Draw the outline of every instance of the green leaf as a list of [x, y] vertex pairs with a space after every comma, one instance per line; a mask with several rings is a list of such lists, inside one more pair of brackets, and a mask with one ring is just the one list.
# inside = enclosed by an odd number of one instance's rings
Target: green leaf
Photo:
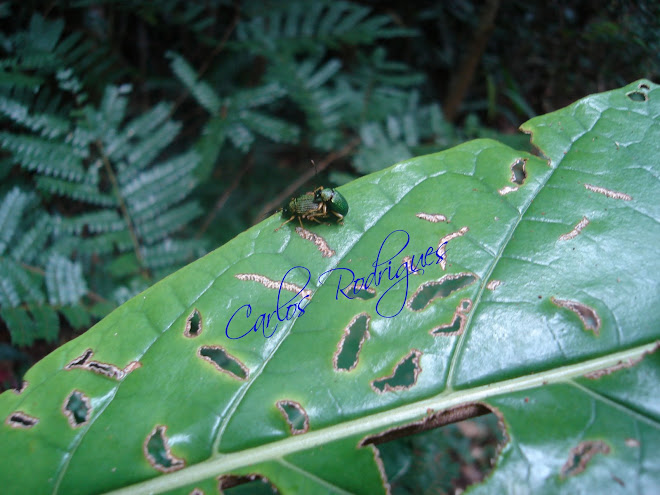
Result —
[[[660, 261], [653, 250], [660, 239], [660, 86], [643, 80], [616, 91], [590, 96], [560, 111], [531, 120], [523, 126], [548, 160], [487, 140], [477, 140], [437, 154], [411, 159], [357, 180], [340, 188], [351, 207], [342, 224], [289, 223], [276, 231], [282, 220], [273, 216], [128, 301], [85, 334], [57, 350], [27, 372], [25, 389], [0, 395], [0, 444], [4, 454], [0, 474], [13, 493], [190, 493], [196, 486], [208, 489], [250, 479], [276, 486], [280, 493], [387, 493], [375, 445], [396, 435], [444, 424], [470, 406], [489, 407], [505, 425], [506, 440], [493, 474], [473, 491], [488, 493], [651, 493], [660, 483], [660, 402], [656, 391], [660, 370], [657, 348], [660, 337], [659, 283]], [[187, 245], [162, 243], [160, 254], [176, 256]], [[370, 287], [359, 291], [346, 268]]]

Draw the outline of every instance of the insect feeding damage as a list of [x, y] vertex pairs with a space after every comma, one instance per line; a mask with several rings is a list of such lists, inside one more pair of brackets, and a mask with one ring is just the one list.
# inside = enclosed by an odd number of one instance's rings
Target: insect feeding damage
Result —
[[[359, 448], [368, 445], [377, 445], [425, 431], [433, 429], [491, 413], [493, 410], [486, 404], [474, 402], [465, 404], [441, 411], [435, 412], [430, 409], [427, 415], [421, 419], [407, 424], [391, 428], [377, 434], [367, 436], [358, 443]], [[503, 427], [502, 423], [499, 427]]]
[[88, 423], [90, 418], [92, 409], [89, 397], [79, 390], [73, 390], [64, 401], [62, 405], [62, 413], [66, 416], [69, 423], [74, 429]]
[[13, 413], [11, 413], [6, 419], [4, 423], [13, 428], [29, 429], [33, 427], [39, 423], [39, 419], [33, 416], [31, 416], [21, 411], [17, 411]]
[[146, 438], [143, 444], [143, 453], [151, 466], [161, 472], [166, 473], [172, 472], [181, 469], [185, 466], [185, 461], [173, 455], [168, 444], [168, 439], [166, 435], [167, 426], [157, 424]]
[[266, 477], [262, 475], [254, 473], [243, 475], [225, 474], [218, 477], [218, 490], [221, 495], [225, 494], [225, 489], [229, 489], [246, 483], [259, 482], [269, 486], [273, 494], [279, 494], [280, 492], [274, 484]]
[[416, 214], [416, 217], [434, 223], [445, 222], [449, 223], [449, 222], [446, 216], [441, 214], [432, 214], [421, 212], [420, 212]]
[[186, 320], [186, 325], [184, 331], [184, 336], [190, 338], [194, 338], [198, 336], [202, 333], [203, 327], [203, 322], [201, 314], [196, 307]]
[[601, 320], [595, 310], [577, 301], [557, 299], [551, 296], [551, 302], [560, 307], [568, 309], [578, 315], [584, 326], [585, 330], [592, 331], [597, 336], [600, 334]]
[[441, 325], [431, 329], [430, 334], [435, 337], [440, 335], [445, 336], [457, 336], [463, 334], [467, 320], [467, 315], [472, 307], [472, 301], [469, 299], [462, 299], [456, 309], [452, 318], [452, 323]]
[[369, 313], [363, 312], [353, 317], [353, 318], [345, 328], [339, 343], [333, 357], [333, 366], [336, 371], [352, 371], [357, 365], [360, 351], [364, 342], [370, 338], [369, 329], [369, 325], [371, 319]]
[[87, 349], [82, 355], [72, 361], [63, 368], [68, 371], [75, 369], [83, 369], [120, 381], [133, 371], [141, 367], [141, 363], [137, 361], [133, 361], [127, 365], [123, 370], [112, 364], [91, 360], [93, 353], [92, 349]]
[[255, 281], [270, 289], [279, 290], [280, 287], [285, 290], [292, 292], [296, 294], [300, 293], [304, 297], [311, 297], [313, 291], [309, 290], [303, 290], [303, 288], [291, 283], [272, 280], [262, 275], [256, 274], [249, 273], [245, 274], [236, 274], [234, 278], [244, 281]]
[[416, 384], [417, 379], [422, 370], [419, 362], [423, 352], [413, 349], [396, 364], [392, 373], [388, 376], [382, 378], [376, 379], [371, 382], [371, 386], [377, 393], [381, 393], [402, 390], [407, 390]]
[[308, 415], [300, 403], [290, 400], [281, 400], [276, 403], [277, 407], [284, 417], [290, 429], [291, 435], [296, 435], [306, 433], [309, 429], [309, 419]]
[[595, 441], [583, 441], [571, 450], [568, 459], [561, 469], [560, 476], [563, 479], [567, 477], [576, 475], [584, 471], [588, 462], [598, 453], [609, 454], [611, 449], [606, 443], [600, 440]]
[[476, 274], [465, 272], [454, 274], [449, 274], [444, 276], [439, 280], [426, 282], [418, 287], [415, 293], [409, 299], [406, 303], [406, 306], [413, 311], [421, 311], [425, 309], [436, 299], [449, 297], [453, 293], [466, 287], [474, 283], [478, 278]]
[[602, 187], [589, 184], [584, 184], [584, 187], [588, 190], [605, 195], [606, 196], [613, 199], [617, 199], [627, 201], [634, 199], [630, 195], [620, 192], [610, 190]]
[[328, 244], [323, 237], [308, 230], [301, 227], [296, 227], [295, 232], [302, 238], [311, 242], [315, 244], [318, 249], [321, 253], [323, 257], [329, 258], [335, 255], [335, 251], [330, 248]]
[[443, 237], [440, 241], [438, 245], [438, 249], [442, 248], [442, 253], [438, 253], [444, 258], [440, 262], [441, 267], [443, 271], [446, 270], [447, 258], [446, 251], [447, 243], [451, 240], [458, 237], [465, 235], [469, 230], [468, 226], [464, 226], [458, 231], [449, 234]]
[[510, 167], [511, 173], [510, 182], [517, 185], [515, 186], [506, 186], [498, 190], [499, 195], [505, 195], [518, 190], [518, 186], [522, 185], [527, 177], [526, 166], [527, 159], [519, 158], [514, 161]]
[[587, 217], [583, 217], [569, 233], [563, 234], [559, 236], [559, 240], [563, 241], [573, 239], [590, 223]]
[[227, 374], [233, 378], [243, 381], [247, 380], [249, 376], [249, 369], [237, 358], [228, 353], [222, 346], [212, 345], [214, 346], [202, 346], [198, 349], [197, 353], [199, 357], [213, 365], [216, 370]]

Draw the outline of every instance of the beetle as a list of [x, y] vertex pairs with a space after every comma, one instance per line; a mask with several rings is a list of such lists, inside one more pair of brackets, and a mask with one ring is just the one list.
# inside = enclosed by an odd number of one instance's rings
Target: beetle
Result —
[[282, 208], [282, 218], [288, 219], [278, 227], [276, 231], [280, 229], [285, 224], [297, 218], [302, 228], [302, 220], [306, 220], [313, 221], [320, 224], [322, 220], [326, 220], [333, 214], [339, 223], [348, 212], [348, 203], [342, 194], [332, 188], [325, 188], [321, 186], [313, 191], [304, 194], [300, 196], [291, 198]]
[[322, 204], [323, 218], [325, 218], [332, 214], [336, 216], [338, 222], [342, 221], [344, 217], [347, 213], [349, 208], [348, 203], [344, 196], [333, 188], [325, 188], [322, 186], [314, 190], [314, 202]]
[[298, 217], [298, 219], [302, 228], [302, 220], [309, 220], [321, 223], [317, 218], [325, 218], [327, 215], [326, 208], [324, 208], [324, 203], [315, 201], [315, 193], [309, 192], [298, 197], [293, 197], [282, 207], [282, 218], [289, 218], [274, 231], [278, 231], [283, 226]]

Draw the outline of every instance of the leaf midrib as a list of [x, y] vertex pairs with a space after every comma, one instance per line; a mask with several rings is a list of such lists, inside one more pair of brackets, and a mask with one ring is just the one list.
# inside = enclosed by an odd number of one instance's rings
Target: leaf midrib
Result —
[[426, 416], [428, 410], [441, 411], [466, 403], [483, 401], [491, 397], [557, 383], [564, 383], [589, 373], [615, 366], [620, 363], [630, 361], [634, 362], [645, 355], [654, 352], [660, 345], [660, 339], [646, 344], [592, 359], [524, 376], [485, 385], [475, 388], [441, 393], [434, 397], [324, 428], [234, 453], [216, 455], [208, 460], [173, 473], [163, 475], [147, 481], [106, 493], [105, 495], [134, 495], [169, 491], [237, 469], [279, 458], [345, 438], [358, 435], [365, 435], [398, 424], [403, 424], [420, 420]]

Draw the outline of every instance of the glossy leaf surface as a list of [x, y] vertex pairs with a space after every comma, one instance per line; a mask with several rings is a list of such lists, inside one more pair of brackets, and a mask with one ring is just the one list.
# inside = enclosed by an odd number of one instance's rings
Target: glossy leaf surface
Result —
[[287, 223], [279, 231], [280, 216], [270, 218], [124, 304], [87, 333], [57, 350], [27, 373], [25, 389], [0, 396], [0, 443], [4, 460], [0, 472], [11, 493], [91, 494], [123, 489], [123, 493], [191, 493], [196, 487], [208, 494], [246, 477], [276, 486], [280, 493], [386, 493], [378, 456], [368, 438], [417, 421], [420, 428], [448, 409], [478, 403], [493, 409], [504, 422], [508, 438], [493, 475], [474, 491], [573, 493], [598, 487], [609, 493], [632, 492], [659, 485], [660, 401], [653, 391], [660, 373], [655, 349], [660, 333], [657, 244], [660, 240], [660, 87], [644, 80], [613, 92], [590, 96], [565, 109], [531, 120], [523, 126], [547, 160], [486, 140], [473, 141], [441, 153], [412, 159], [358, 180], [340, 189], [351, 206], [343, 224]]

